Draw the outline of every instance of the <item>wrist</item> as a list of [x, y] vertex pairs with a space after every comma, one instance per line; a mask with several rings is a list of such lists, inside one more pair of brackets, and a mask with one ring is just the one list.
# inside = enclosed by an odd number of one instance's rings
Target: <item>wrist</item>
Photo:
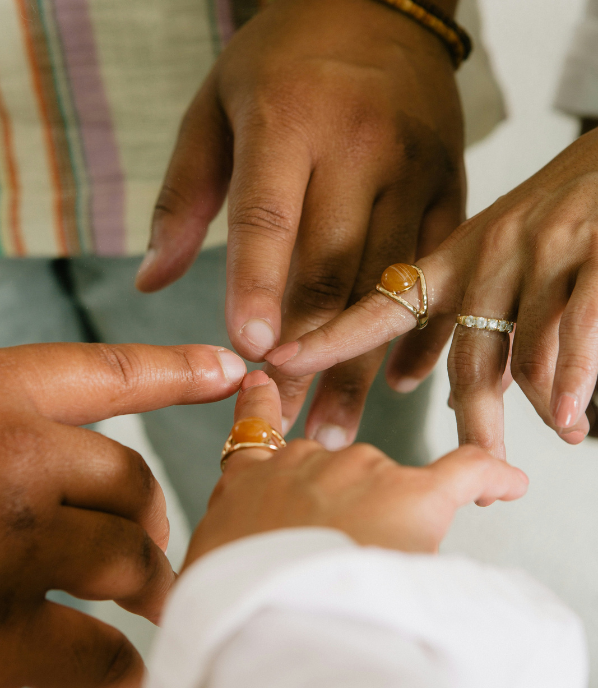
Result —
[[443, 45], [449, 54], [455, 69], [458, 69], [462, 62], [469, 57], [472, 47], [471, 39], [467, 32], [454, 20], [452, 15], [441, 6], [428, 0], [379, 0], [384, 4], [390, 7], [399, 13], [403, 14], [435, 36]]
[[459, 1], [460, 0], [432, 0], [433, 4], [445, 13], [454, 18]]

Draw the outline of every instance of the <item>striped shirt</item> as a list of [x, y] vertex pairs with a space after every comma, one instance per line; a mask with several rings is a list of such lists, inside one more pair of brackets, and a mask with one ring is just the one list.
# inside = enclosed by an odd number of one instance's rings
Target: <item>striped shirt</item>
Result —
[[[183, 114], [219, 52], [235, 30], [255, 13], [261, 0], [0, 0], [0, 256], [76, 256], [90, 254], [109, 256], [142, 254], [146, 248], [152, 211]], [[206, 245], [225, 242], [226, 228], [222, 218], [210, 231]], [[481, 109], [488, 113], [488, 99], [479, 100], [484, 88], [476, 90]], [[484, 69], [482, 84], [493, 81]], [[473, 0], [463, 0], [462, 5], [473, 5]], [[492, 127], [498, 118], [492, 113]]]
[[182, 115], [224, 43], [255, 8], [246, 0], [237, 8], [225, 0], [0, 0], [0, 253], [6, 256], [128, 255], [143, 252], [147, 243], [151, 212]]

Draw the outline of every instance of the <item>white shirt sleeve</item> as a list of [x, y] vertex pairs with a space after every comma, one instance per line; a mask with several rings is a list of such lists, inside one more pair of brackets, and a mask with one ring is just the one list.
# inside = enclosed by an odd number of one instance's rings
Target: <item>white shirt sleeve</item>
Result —
[[520, 572], [502, 570], [459, 557], [408, 554], [370, 547], [360, 547], [342, 533], [330, 529], [304, 528], [276, 531], [246, 538], [218, 549], [197, 561], [179, 580], [167, 606], [149, 667], [146, 688], [388, 688], [506, 688], [585, 688], [587, 684], [587, 653], [582, 623], [551, 592]]
[[560, 110], [579, 117], [598, 117], [598, 0], [588, 0], [584, 17], [575, 30], [566, 59], [560, 81], [555, 103]]

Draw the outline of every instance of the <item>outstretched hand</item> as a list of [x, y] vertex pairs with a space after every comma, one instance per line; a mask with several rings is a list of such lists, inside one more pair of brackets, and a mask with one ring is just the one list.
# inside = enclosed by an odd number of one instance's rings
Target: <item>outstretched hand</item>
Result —
[[88, 429], [74, 427], [121, 414], [148, 411], [170, 405], [209, 402], [225, 398], [236, 391], [246, 370], [243, 361], [231, 352], [212, 346], [157, 347], [138, 345], [47, 344], [11, 348], [0, 350], [0, 627], [1, 685], [47, 688], [115, 687], [130, 688], [140, 684], [144, 663], [129, 641], [119, 631], [82, 613], [46, 600], [47, 590], [60, 589], [82, 599], [112, 599], [126, 609], [156, 622], [175, 576], [164, 554], [170, 533], [163, 492], [140, 454]]
[[[230, 456], [221, 479], [214, 490], [207, 513], [193, 535], [186, 559], [185, 567], [210, 550], [245, 536], [282, 528], [317, 526], [342, 530], [359, 543], [406, 551], [436, 552], [458, 508], [471, 502], [486, 506], [498, 499], [507, 501], [523, 497], [529, 481], [523, 472], [473, 446], [462, 447], [426, 467], [408, 467], [397, 464], [373, 446], [359, 443], [340, 451], [330, 452], [312, 440], [296, 440], [274, 453], [260, 449], [239, 450]], [[237, 402], [235, 421], [250, 417], [263, 418], [276, 429], [280, 429], [281, 415], [280, 401], [275, 383], [261, 371], [254, 371], [245, 378]]]
[[[598, 130], [581, 137], [537, 174], [457, 229], [432, 255], [418, 262], [428, 281], [431, 335], [435, 335], [434, 321], [454, 323], [457, 313], [517, 321], [510, 366], [512, 375], [545, 423], [571, 444], [582, 442], [590, 427], [585, 412], [594, 391], [598, 370], [598, 219]], [[479, 445], [499, 457], [505, 457], [503, 421], [503, 378], [509, 355], [509, 337], [500, 333], [457, 326], [449, 358], [449, 372], [460, 442]], [[311, 374], [361, 355], [412, 329], [416, 321], [408, 310], [374, 291], [320, 328], [272, 352], [267, 357], [284, 375], [297, 376]], [[394, 387], [401, 378], [423, 380], [435, 363], [445, 340], [417, 334], [405, 342], [400, 341], [387, 373]], [[419, 348], [418, 357], [408, 356], [414, 345]], [[406, 298], [417, 299], [413, 291]]]

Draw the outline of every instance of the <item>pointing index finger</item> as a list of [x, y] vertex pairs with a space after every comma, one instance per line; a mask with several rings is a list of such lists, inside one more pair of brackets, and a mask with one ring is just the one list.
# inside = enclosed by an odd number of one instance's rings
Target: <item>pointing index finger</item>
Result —
[[253, 362], [263, 360], [264, 354], [275, 346], [280, 336], [281, 304], [302, 211], [304, 197], [311, 171], [311, 160], [305, 145], [287, 132], [273, 131], [262, 125], [247, 125], [237, 133], [235, 145], [235, 160], [229, 197], [229, 239], [227, 253], [227, 277], [226, 318], [230, 338], [236, 350]]
[[[395, 337], [413, 329], [418, 322], [410, 311], [377, 291], [372, 291], [361, 300], [321, 327], [306, 334], [296, 341], [285, 344], [267, 354], [266, 360], [286, 375], [297, 377], [321, 371], [370, 351], [390, 341]], [[430, 316], [455, 311], [459, 287], [453, 276], [456, 268], [438, 256], [432, 256], [418, 263], [425, 273], [428, 292], [428, 306]], [[401, 295], [413, 304], [416, 298], [409, 292]]]
[[216, 401], [232, 395], [238, 388], [246, 370], [244, 362], [235, 354], [221, 347], [202, 345], [173, 346], [167, 347], [136, 344], [109, 345], [101, 344], [62, 344], [21, 345], [0, 351], [0, 363], [4, 377], [13, 388], [15, 396], [31, 404], [37, 412], [52, 420], [75, 425], [82, 425], [118, 415], [144, 412], [177, 404], [192, 404]]

